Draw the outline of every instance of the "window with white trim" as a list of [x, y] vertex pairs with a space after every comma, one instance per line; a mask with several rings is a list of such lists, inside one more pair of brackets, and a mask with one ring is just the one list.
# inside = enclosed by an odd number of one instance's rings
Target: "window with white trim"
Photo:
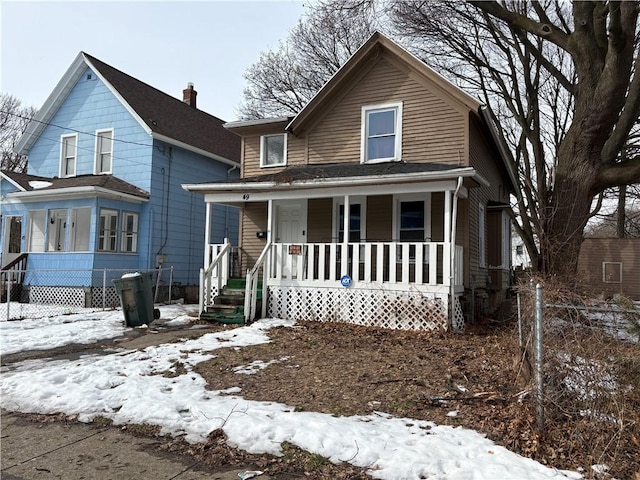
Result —
[[362, 130], [361, 163], [371, 163], [389, 161], [401, 161], [402, 130], [402, 102], [372, 106], [366, 106], [362, 107]]
[[91, 220], [91, 209], [90, 207], [71, 209], [71, 226], [69, 234], [69, 251], [81, 252], [85, 252], [89, 251], [89, 244]]
[[98, 250], [104, 252], [115, 252], [117, 245], [117, 232], [118, 212], [114, 210], [101, 209], [100, 212], [98, 238]]
[[95, 166], [94, 170], [96, 174], [106, 174], [112, 172], [113, 142], [113, 129], [109, 129], [107, 130], [100, 130], [96, 132], [96, 143], [95, 152], [96, 150]]
[[29, 252], [45, 252], [45, 210], [31, 210], [28, 214], [28, 241], [27, 243]]
[[[349, 229], [348, 242], [354, 243], [359, 243], [365, 239], [366, 225], [365, 227], [366, 217], [366, 202], [362, 199], [355, 201], [350, 201], [349, 208]], [[337, 204], [337, 208], [336, 223], [336, 227], [333, 233], [337, 233], [337, 239], [340, 243], [344, 241], [344, 201], [339, 201]]]
[[484, 205], [479, 205], [478, 218], [478, 258], [479, 266], [484, 268], [487, 265], [486, 258], [486, 209]]
[[265, 135], [261, 136], [260, 157], [261, 167], [283, 166], [286, 165], [287, 135], [285, 134], [277, 134], [275, 135]]
[[77, 134], [73, 134], [71, 135], [64, 135], [61, 137], [60, 172], [60, 177], [68, 177], [76, 175], [77, 144]]
[[622, 283], [622, 262], [603, 262], [602, 264], [603, 280], [602, 278], [603, 283]]
[[129, 253], [133, 253], [137, 252], [138, 234], [138, 213], [124, 212], [123, 214], [121, 244], [121, 252]]

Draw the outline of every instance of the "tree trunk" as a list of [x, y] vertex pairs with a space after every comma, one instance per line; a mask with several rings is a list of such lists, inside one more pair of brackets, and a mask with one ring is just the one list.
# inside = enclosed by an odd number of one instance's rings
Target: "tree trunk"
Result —
[[626, 185], [619, 186], [619, 189], [616, 222], [617, 220], [616, 228], [617, 238], [625, 238], [626, 210]]

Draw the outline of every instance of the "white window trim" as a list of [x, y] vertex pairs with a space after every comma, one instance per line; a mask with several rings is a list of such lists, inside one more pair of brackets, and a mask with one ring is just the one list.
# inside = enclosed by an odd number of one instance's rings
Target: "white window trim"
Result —
[[[366, 242], [366, 197], [362, 196], [350, 196], [349, 201], [350, 205], [359, 204], [360, 206], [360, 213], [361, 217], [360, 230], [361, 242]], [[338, 198], [340, 197], [334, 199], [332, 230], [332, 239], [338, 240], [340, 227], [339, 222], [339, 210], [340, 206], [344, 206], [344, 198]]]
[[[361, 110], [361, 152], [360, 159], [361, 163], [379, 163], [393, 161], [401, 161], [402, 157], [402, 132], [403, 102], [395, 102], [383, 104], [363, 106]], [[396, 109], [396, 119], [395, 142], [394, 148], [395, 154], [393, 157], [381, 158], [370, 160], [367, 159], [367, 128], [368, 112], [375, 110], [388, 110], [390, 109]]]
[[[126, 211], [122, 213], [121, 232], [121, 238], [120, 251], [123, 253], [138, 253], [139, 227], [139, 213]], [[129, 251], [126, 247], [126, 244], [128, 237], [126, 229], [127, 221], [127, 216], [133, 216], [135, 219], [135, 230], [131, 233], [133, 240], [133, 249]]]
[[511, 219], [507, 212], [503, 210], [501, 219], [502, 223], [502, 249], [501, 253], [502, 259], [502, 269], [509, 269], [511, 265], [510, 263], [511, 259]]
[[487, 268], [486, 235], [486, 207], [480, 203], [478, 213], [478, 263], [480, 268]]
[[401, 202], [424, 201], [425, 238], [422, 240], [426, 242], [431, 242], [432, 233], [431, 228], [431, 193], [427, 192], [428, 193], [416, 194], [406, 194], [394, 195], [393, 202], [392, 223], [393, 221], [392, 237], [394, 242], [400, 242], [400, 206]]
[[[623, 282], [623, 272], [622, 267], [623, 263], [621, 262], [609, 262], [603, 261], [602, 264], [602, 281], [603, 283], [614, 284], [622, 284]], [[614, 280], [608, 280], [606, 277], [606, 266], [609, 265], [617, 265], [619, 270], [620, 277], [620, 281]]]
[[[59, 174], [60, 178], [64, 178], [76, 176], [78, 159], [77, 153], [78, 147], [78, 133], [72, 134], [61, 135], [60, 146], [60, 153]], [[74, 159], [74, 164], [73, 173], [65, 174], [66, 167], [65, 144], [65, 139], [69, 138], [75, 138]]]
[[[97, 252], [104, 253], [117, 253], [119, 244], [118, 240], [119, 238], [119, 214], [118, 210], [107, 208], [100, 208], [98, 214], [98, 222], [96, 235], [97, 245]], [[116, 217], [116, 223], [114, 231], [116, 236], [113, 250], [106, 249], [104, 248], [100, 249], [101, 229], [100, 223], [103, 213], [108, 215], [110, 217]], [[105, 245], [106, 245], [110, 237], [105, 236]]]
[[[96, 130], [95, 137], [95, 149], [94, 170], [94, 174], [98, 175], [101, 174], [111, 174], [113, 170], [114, 150], [115, 143], [114, 140], [114, 128], [104, 129]], [[100, 153], [99, 149], [100, 145], [100, 135], [106, 133], [110, 133], [111, 139], [110, 166], [109, 170], [105, 171], [101, 171], [99, 167], [100, 161]]]
[[[260, 166], [263, 168], [279, 167], [287, 165], [287, 156], [288, 136], [286, 132], [276, 134], [262, 135], [260, 138]], [[267, 150], [265, 147], [266, 139], [270, 137], [275, 137], [278, 136], [284, 136], [284, 146], [283, 159], [282, 163], [274, 164], [266, 164], [266, 158]]]

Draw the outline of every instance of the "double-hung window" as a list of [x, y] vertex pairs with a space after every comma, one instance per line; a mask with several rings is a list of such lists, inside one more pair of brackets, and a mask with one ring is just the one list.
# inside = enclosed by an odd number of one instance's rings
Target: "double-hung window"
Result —
[[392, 103], [383, 105], [371, 106], [366, 106], [362, 108], [362, 130], [361, 163], [369, 163], [389, 161], [401, 161], [402, 130], [402, 103]]
[[118, 213], [117, 211], [105, 209], [101, 209], [100, 213], [98, 239], [98, 250], [105, 252], [115, 252], [116, 248]]
[[77, 146], [77, 133], [72, 135], [63, 135], [61, 138], [61, 147], [60, 170], [60, 177], [66, 177], [75, 176], [76, 172]]
[[137, 252], [138, 230], [138, 213], [124, 212], [123, 215], [122, 229], [121, 246], [121, 252], [132, 253]]
[[113, 129], [96, 131], [96, 143], [95, 174], [102, 174], [111, 173], [112, 169], [113, 138]]
[[274, 135], [265, 135], [261, 137], [260, 156], [261, 167], [283, 166], [286, 165], [286, 158], [287, 138], [286, 134], [278, 134]]

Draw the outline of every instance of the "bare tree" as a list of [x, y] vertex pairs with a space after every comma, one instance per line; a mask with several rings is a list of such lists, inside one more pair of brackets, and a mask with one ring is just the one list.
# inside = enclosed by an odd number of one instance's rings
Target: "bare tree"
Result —
[[640, 113], [640, 74], [637, 70], [640, 2], [574, 2], [570, 4], [557, 0], [535, 2], [510, 1], [430, 2], [399, 1], [392, 4], [395, 28], [426, 60], [480, 95], [501, 120], [506, 140], [511, 145], [523, 195], [515, 209], [520, 216], [516, 227], [534, 262], [546, 273], [570, 275], [575, 272], [584, 229], [591, 214], [592, 200], [607, 189], [637, 182], [640, 177], [640, 158], [637, 153], [623, 157], [622, 152]]
[[1, 170], [20, 172], [25, 172], [27, 167], [27, 157], [13, 152], [13, 148], [22, 134], [23, 134], [30, 120], [38, 111], [33, 107], [23, 107], [21, 101], [9, 94], [3, 93], [0, 96], [0, 153], [2, 156], [0, 166]]
[[[322, 86], [371, 35], [377, 26], [375, 12], [373, 3], [365, 5], [355, 0], [342, 0], [339, 4], [331, 1], [320, 2], [302, 19], [276, 51], [263, 52], [257, 62], [249, 68], [245, 74], [247, 85], [244, 91], [244, 98], [239, 110], [242, 118], [251, 119], [275, 117], [293, 115], [300, 111]], [[346, 8], [349, 14], [345, 15]]]

